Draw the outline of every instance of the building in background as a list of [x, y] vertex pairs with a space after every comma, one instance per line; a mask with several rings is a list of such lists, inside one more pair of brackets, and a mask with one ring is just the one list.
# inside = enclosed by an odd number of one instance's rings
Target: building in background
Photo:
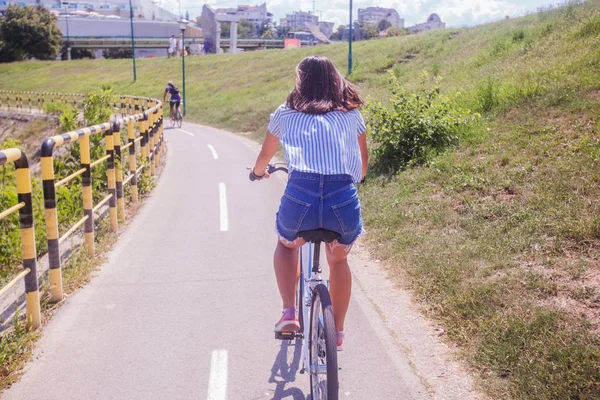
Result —
[[427, 22], [415, 25], [407, 28], [411, 33], [417, 33], [445, 28], [445, 24], [438, 15], [434, 13], [429, 16]]
[[395, 9], [388, 8], [374, 7], [370, 7], [362, 9], [358, 9], [358, 21], [367, 24], [373, 25], [377, 25], [380, 21], [385, 19], [390, 22], [392, 27], [399, 28], [404, 28], [404, 19], [401, 19], [398, 13]]
[[225, 14], [234, 15], [242, 18], [256, 24], [261, 24], [266, 21], [270, 21], [273, 15], [267, 11], [266, 3], [262, 3], [264, 4], [252, 6], [246, 5], [240, 5], [236, 7], [228, 8], [220, 8], [215, 10], [215, 13], [220, 14]]
[[318, 16], [310, 12], [295, 11], [291, 14], [287, 14], [285, 18], [280, 18], [280, 26], [284, 27], [288, 27], [292, 30], [302, 30], [306, 29], [306, 22], [315, 25], [319, 25], [319, 20]]
[[[116, 18], [129, 18], [130, 14], [129, 0], [84, 1], [70, 0], [65, 1], [47, 0], [0, 0], [0, 13], [4, 13], [9, 4], [15, 4], [21, 6], [31, 6], [40, 5], [58, 14], [62, 14], [67, 13], [71, 15], [99, 17], [102, 16]], [[139, 19], [162, 21], [176, 21], [179, 19], [177, 15], [162, 8], [151, 0], [131, 0], [134, 18]]]

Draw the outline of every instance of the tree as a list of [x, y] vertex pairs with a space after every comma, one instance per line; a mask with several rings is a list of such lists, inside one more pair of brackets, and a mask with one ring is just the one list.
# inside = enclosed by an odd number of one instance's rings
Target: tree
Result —
[[[76, 59], [95, 59], [95, 54], [93, 50], [89, 49], [72, 48], [71, 51], [71, 59], [75, 60]], [[66, 45], [62, 47], [61, 52], [61, 60], [67, 60], [68, 58]]]
[[386, 19], [381, 19], [383, 20], [380, 20], [377, 26], [377, 31], [380, 32], [385, 30], [392, 26], [391, 22]]
[[378, 33], [376, 27], [373, 25], [369, 25], [366, 25], [364, 29], [364, 34], [363, 38], [366, 40], [367, 40], [378, 37]]
[[50, 60], [56, 58], [61, 48], [62, 38], [62, 34], [57, 25], [56, 17], [43, 7], [39, 5], [33, 6], [20, 7], [16, 5], [10, 4], [5, 11], [5, 17], [0, 20], [0, 41], [5, 52], [9, 53], [12, 59], [18, 61], [30, 58], [35, 58], [43, 60]]
[[290, 27], [288, 26], [277, 26], [276, 29], [276, 36], [279, 38], [285, 38], [290, 31]]
[[347, 27], [344, 25], [338, 25], [337, 30], [337, 31], [332, 34], [331, 39], [334, 40], [342, 40], [344, 32]]
[[256, 25], [252, 22], [249, 21], [245, 19], [241, 19], [238, 24], [238, 37], [249, 37], [253, 35], [256, 29]]
[[104, 58], [111, 59], [123, 59], [132, 58], [132, 49], [130, 48], [110, 48], [108, 49], [104, 49], [102, 54]]
[[186, 10], [185, 19], [188, 21], [190, 21], [190, 16], [189, 11]]
[[267, 39], [271, 39], [274, 38], [274, 34], [273, 30], [266, 30], [261, 36], [261, 38]]
[[220, 24], [221, 28], [221, 37], [229, 38], [230, 37], [230, 33], [231, 23], [229, 22], [223, 22]]

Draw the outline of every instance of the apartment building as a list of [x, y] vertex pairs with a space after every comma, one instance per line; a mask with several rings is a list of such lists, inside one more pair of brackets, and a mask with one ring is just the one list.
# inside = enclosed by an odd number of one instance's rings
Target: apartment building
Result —
[[404, 19], [400, 18], [399, 14], [395, 9], [378, 7], [370, 7], [362, 9], [358, 9], [358, 21], [363, 22], [367, 24], [373, 25], [377, 25], [381, 20], [388, 20], [391, 24], [392, 27], [400, 28], [404, 28]]

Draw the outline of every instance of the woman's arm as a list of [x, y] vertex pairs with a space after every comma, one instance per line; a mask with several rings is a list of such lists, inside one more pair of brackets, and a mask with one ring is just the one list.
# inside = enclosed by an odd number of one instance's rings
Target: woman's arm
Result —
[[364, 179], [367, 173], [369, 157], [367, 143], [367, 136], [366, 131], [359, 136], [358, 137], [359, 148], [360, 148], [362, 164], [362, 168], [361, 179]]
[[268, 164], [275, 154], [280, 144], [280, 140], [269, 131], [267, 131], [264, 143], [255, 163], [254, 172], [258, 177], [262, 177], [264, 173], [265, 178], [270, 177], [266, 170]]

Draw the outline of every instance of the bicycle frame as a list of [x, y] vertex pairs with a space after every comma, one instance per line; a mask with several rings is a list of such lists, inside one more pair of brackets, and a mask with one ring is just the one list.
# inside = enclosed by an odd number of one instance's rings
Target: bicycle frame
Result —
[[299, 250], [301, 253], [300, 278], [298, 284], [300, 288], [302, 304], [297, 305], [303, 317], [302, 336], [302, 345], [301, 358], [302, 362], [300, 372], [303, 373], [307, 371], [307, 365], [309, 374], [313, 372], [314, 366], [310, 364], [309, 353], [308, 347], [309, 343], [311, 312], [311, 307], [313, 292], [314, 288], [320, 283], [324, 283], [329, 289], [329, 281], [322, 278], [320, 265], [316, 272], [313, 270], [316, 252], [320, 250], [320, 243], [316, 245], [312, 243], [305, 243]]

